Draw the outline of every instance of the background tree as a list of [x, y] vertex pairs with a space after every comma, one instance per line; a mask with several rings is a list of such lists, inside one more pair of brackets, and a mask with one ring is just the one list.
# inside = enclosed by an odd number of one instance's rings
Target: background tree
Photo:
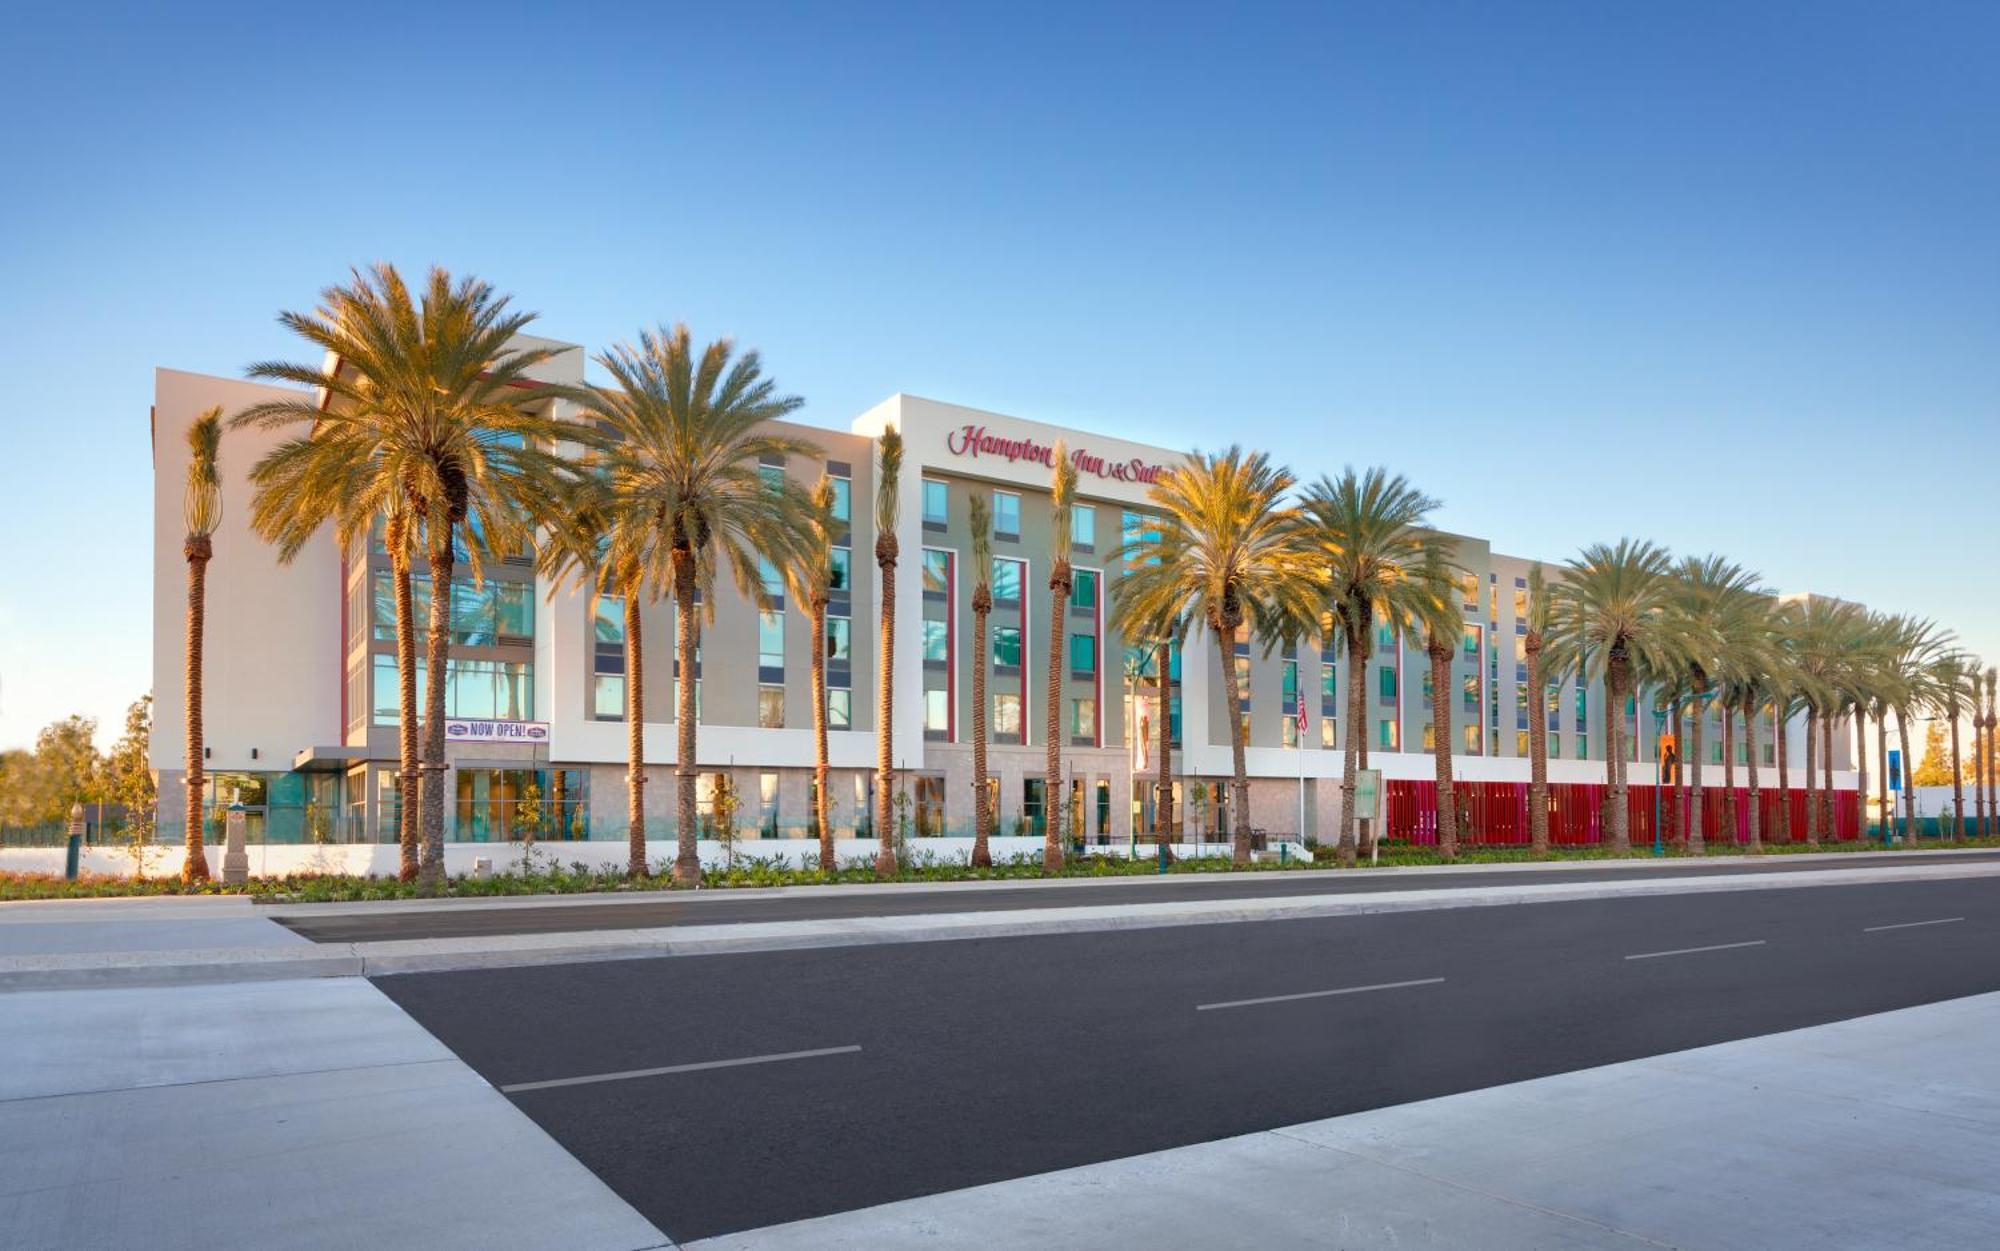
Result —
[[1547, 713], [1546, 703], [1548, 682], [1543, 663], [1550, 618], [1549, 594], [1544, 567], [1538, 562], [1531, 566], [1528, 577], [1528, 615], [1524, 646], [1528, 685], [1530, 766], [1529, 815], [1531, 853], [1537, 858], [1546, 857], [1549, 851], [1549, 817]]
[[1452, 772], [1451, 663], [1463, 634], [1463, 616], [1458, 604], [1459, 579], [1464, 571], [1447, 561], [1442, 544], [1430, 545], [1419, 569], [1419, 615], [1410, 623], [1411, 633], [1422, 633], [1428, 665], [1432, 723], [1431, 746], [1434, 768], [1434, 816], [1438, 833], [1440, 858], [1448, 862], [1456, 859], [1459, 847], [1459, 818]]
[[1235, 801], [1234, 863], [1249, 864], [1251, 850], [1243, 718], [1235, 669], [1236, 641], [1245, 627], [1271, 644], [1292, 639], [1318, 615], [1318, 582], [1292, 515], [1281, 503], [1294, 478], [1263, 455], [1232, 447], [1220, 454], [1192, 453], [1160, 476], [1147, 497], [1162, 514], [1160, 528], [1123, 543], [1117, 554], [1127, 570], [1114, 592], [1113, 629], [1122, 637], [1143, 637], [1148, 628], [1184, 612], [1204, 622], [1216, 642], [1229, 712]]
[[147, 693], [127, 707], [124, 732], [103, 762], [102, 775], [103, 792], [108, 802], [117, 805], [122, 811], [121, 837], [132, 853], [136, 875], [144, 878], [148, 852], [155, 839], [157, 794], [155, 778], [150, 763], [150, 744], [152, 728], [153, 697]]
[[830, 817], [830, 767], [827, 698], [827, 619], [831, 593], [835, 494], [831, 478], [823, 471], [811, 495], [812, 523], [810, 549], [804, 561], [795, 567], [795, 592], [808, 603], [813, 633], [811, 656], [811, 679], [815, 757], [813, 819], [818, 837], [821, 872], [832, 874], [837, 868], [836, 843]]
[[190, 454], [183, 505], [185, 530], [184, 553], [188, 569], [184, 673], [185, 677], [186, 801], [185, 857], [181, 874], [185, 882], [208, 881], [210, 874], [203, 845], [203, 818], [205, 781], [203, 708], [204, 670], [205, 584], [207, 566], [213, 555], [212, 537], [223, 515], [217, 457], [223, 428], [220, 407], [208, 409], [191, 424], [186, 434]]
[[893, 816], [893, 727], [895, 596], [899, 541], [896, 531], [900, 510], [900, 477], [904, 442], [895, 427], [887, 427], [877, 441], [876, 528], [875, 557], [879, 571], [880, 617], [876, 719], [877, 749], [875, 824], [879, 840], [875, 868], [878, 878], [894, 878], [899, 872]]
[[[1688, 850], [1696, 855], [1704, 852], [1704, 728], [1715, 691], [1715, 680], [1729, 669], [1731, 640], [1742, 635], [1741, 621], [1762, 601], [1755, 577], [1734, 563], [1713, 554], [1702, 557], [1684, 557], [1679, 566], [1674, 604], [1675, 629], [1680, 636], [1676, 650], [1684, 662], [1677, 667], [1684, 676], [1692, 708], [1692, 733], [1684, 758], [1689, 779]], [[1733, 825], [1728, 835], [1733, 842]]]
[[[1412, 487], [1405, 478], [1376, 467], [1360, 473], [1348, 466], [1337, 480], [1324, 476], [1303, 494], [1299, 507], [1303, 536], [1323, 587], [1331, 625], [1346, 647], [1348, 662], [1348, 706], [1344, 744], [1343, 800], [1338, 850], [1339, 863], [1351, 866], [1355, 861], [1356, 785], [1365, 735], [1365, 675], [1378, 619], [1394, 625], [1417, 618], [1431, 592], [1419, 575], [1435, 540], [1421, 528], [1439, 503]], [[1322, 620], [1319, 610], [1309, 620]]]

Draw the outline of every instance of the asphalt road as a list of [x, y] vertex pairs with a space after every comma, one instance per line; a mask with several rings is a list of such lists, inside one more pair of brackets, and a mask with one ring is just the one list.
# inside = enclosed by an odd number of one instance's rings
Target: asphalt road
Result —
[[1524, 1079], [2000, 989], [2000, 879], [1643, 897], [1239, 924], [405, 975], [375, 983], [499, 1088], [522, 1109], [661, 1229], [685, 1240]]
[[836, 888], [753, 895], [728, 890], [650, 895], [638, 900], [613, 896], [549, 906], [465, 907], [447, 903], [431, 909], [273, 917], [280, 923], [314, 942], [333, 943], [964, 912], [1219, 899], [1246, 899], [1466, 887], [1506, 888], [1558, 883], [1656, 879], [1664, 872], [1679, 877], [1881, 867], [1901, 863], [1937, 863], [2000, 859], [1999, 852], [1944, 859], [1933, 854], [1851, 853], [1851, 858], [1797, 864], [1790, 856], [1738, 857], [1675, 861], [1671, 867], [1590, 866], [1525, 873], [1496, 873], [1482, 869], [1419, 875], [1324, 871], [1266, 872], [1250, 875], [1179, 874], [1066, 884], [1060, 888], [995, 886], [963, 891], [849, 892]]

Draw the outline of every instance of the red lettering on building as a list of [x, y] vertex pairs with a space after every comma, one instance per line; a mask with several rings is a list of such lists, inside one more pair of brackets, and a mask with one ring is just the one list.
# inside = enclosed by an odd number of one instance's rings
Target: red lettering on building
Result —
[[[984, 426], [968, 424], [947, 435], [946, 446], [950, 454], [974, 459], [989, 456], [1013, 462], [1023, 461], [1048, 467], [1053, 465], [1054, 448], [1030, 438], [1005, 438], [991, 434]], [[1166, 467], [1136, 458], [1108, 461], [1084, 448], [1071, 451], [1071, 459], [1080, 475], [1148, 485], [1156, 483]]]

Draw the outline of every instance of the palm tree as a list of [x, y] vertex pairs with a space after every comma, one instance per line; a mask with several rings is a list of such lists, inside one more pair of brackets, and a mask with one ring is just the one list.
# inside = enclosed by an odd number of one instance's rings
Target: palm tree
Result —
[[1046, 758], [1044, 874], [1059, 873], [1063, 864], [1068, 827], [1063, 818], [1066, 797], [1061, 790], [1061, 709], [1065, 663], [1065, 618], [1072, 589], [1072, 516], [1079, 473], [1069, 456], [1066, 441], [1058, 440], [1053, 450], [1051, 501], [1051, 529], [1050, 616], [1045, 699]]
[[875, 557], [879, 568], [880, 622], [877, 695], [877, 778], [875, 822], [879, 843], [875, 866], [878, 878], [892, 878], [898, 874], [892, 800], [893, 772], [893, 668], [896, 570], [900, 554], [896, 528], [899, 516], [900, 470], [903, 457], [903, 441], [894, 426], [885, 428], [878, 441], [878, 469], [875, 518], [876, 532]]
[[1732, 842], [1736, 833], [1733, 726], [1739, 714], [1743, 724], [1747, 786], [1747, 844], [1753, 852], [1762, 848], [1757, 721], [1785, 661], [1774, 636], [1776, 601], [1765, 591], [1743, 597], [1736, 610], [1718, 619], [1721, 650], [1719, 655], [1718, 700], [1724, 731], [1725, 783], [1723, 827]]
[[1635, 690], [1635, 671], [1658, 672], [1668, 668], [1679, 647], [1668, 615], [1674, 590], [1667, 551], [1649, 542], [1621, 539], [1616, 545], [1592, 544], [1571, 561], [1562, 580], [1551, 589], [1550, 633], [1563, 653], [1581, 658], [1583, 679], [1603, 675], [1607, 705], [1607, 794], [1604, 811], [1604, 826], [1611, 848], [1622, 853], [1630, 849], [1626, 752], [1622, 740], [1623, 708]]
[[642, 732], [637, 603], [642, 592], [669, 586], [674, 600], [678, 670], [676, 719], [677, 847], [673, 876], [682, 885], [701, 881], [696, 804], [698, 770], [696, 672], [701, 610], [713, 611], [715, 574], [726, 563], [736, 586], [764, 612], [773, 602], [759, 575], [760, 557], [784, 570], [810, 564], [817, 533], [813, 503], [802, 488], [788, 480], [768, 484], [760, 470], [764, 461], [819, 454], [814, 444], [759, 429], [799, 408], [799, 397], [778, 394], [754, 350], [736, 356], [731, 339], [715, 340], [696, 354], [686, 325], [641, 333], [636, 344], [621, 344], [594, 357], [613, 382], [567, 389], [582, 421], [605, 433], [600, 446], [586, 453], [581, 464], [609, 540], [607, 562], [625, 589], [628, 741], [634, 872], [643, 872]]
[[282, 442], [252, 468], [251, 530], [276, 547], [279, 563], [288, 566], [316, 534], [331, 524], [336, 543], [345, 554], [359, 549], [376, 523], [381, 523], [383, 548], [390, 561], [399, 704], [398, 827], [401, 881], [413, 881], [419, 874], [418, 786], [419, 760], [416, 681], [416, 628], [412, 578], [420, 524], [404, 495], [400, 478], [381, 482], [382, 466], [375, 441], [360, 427], [316, 422], [307, 436]]
[[2000, 795], [1995, 792], [1995, 760], [1996, 696], [2000, 694], [2000, 667], [1989, 666], [1985, 675], [1986, 712], [1984, 717], [1985, 745], [1983, 759], [1987, 782], [1988, 804], [1988, 826], [1983, 832], [1989, 838], [1993, 832], [1993, 824], [2000, 819]]
[[597, 597], [615, 599], [619, 604], [622, 643], [623, 717], [626, 727], [628, 876], [637, 879], [647, 873], [647, 841], [644, 790], [645, 656], [640, 605], [644, 596], [657, 595], [656, 584], [647, 581], [654, 535], [643, 519], [619, 511], [602, 464], [594, 458], [588, 462], [589, 471], [567, 484], [568, 504], [544, 531], [537, 561], [539, 571], [551, 581], [551, 593], [573, 575]]
[[1458, 578], [1464, 572], [1446, 561], [1441, 544], [1428, 549], [1419, 577], [1424, 599], [1419, 617], [1411, 624], [1422, 629], [1430, 676], [1433, 760], [1436, 793], [1434, 804], [1440, 859], [1455, 861], [1459, 848], [1459, 821], [1452, 775], [1451, 662], [1463, 632], [1463, 617], [1458, 605]]
[[420, 813], [423, 846], [422, 883], [433, 891], [443, 879], [445, 728], [451, 593], [457, 550], [463, 546], [473, 578], [482, 576], [482, 553], [527, 548], [537, 525], [555, 518], [569, 466], [552, 450], [555, 442], [589, 438], [522, 400], [537, 389], [528, 372], [556, 354], [555, 346], [513, 348], [512, 343], [534, 316], [508, 311], [509, 298], [474, 277], [455, 280], [442, 268], [431, 269], [421, 295], [415, 297], [393, 265], [378, 264], [365, 273], [354, 271], [350, 285], [327, 288], [314, 313], [281, 313], [280, 322], [326, 354], [324, 365], [262, 361], [247, 371], [254, 378], [315, 388], [324, 395], [257, 403], [236, 416], [231, 424], [271, 428], [302, 422], [326, 426], [373, 466], [366, 480], [373, 508], [386, 513], [400, 500], [422, 530], [432, 591], [426, 644]]
[[1934, 715], [1948, 721], [1953, 795], [1953, 818], [1954, 842], [1964, 838], [1965, 815], [1960, 730], [1959, 722], [1966, 700], [1978, 698], [1970, 693], [1978, 687], [1979, 668], [1967, 653], [1955, 650], [1942, 653], [1930, 664], [1934, 687], [1931, 706]]
[[211, 408], [195, 419], [186, 434], [190, 455], [183, 505], [185, 529], [184, 554], [188, 566], [185, 658], [186, 802], [185, 856], [181, 874], [183, 882], [207, 881], [211, 875], [203, 846], [204, 752], [203, 699], [206, 568], [213, 555], [212, 538], [223, 513], [217, 460], [222, 431], [221, 408]]
[[976, 491], [969, 500], [969, 518], [971, 533], [971, 560], [974, 568], [971, 604], [974, 620], [972, 693], [973, 715], [973, 774], [975, 834], [971, 863], [974, 867], [991, 867], [992, 860], [989, 842], [993, 826], [988, 765], [988, 620], [993, 604], [991, 581], [992, 562], [991, 505], [989, 494]]
[[1421, 528], [1439, 502], [1413, 488], [1405, 478], [1376, 467], [1359, 474], [1349, 466], [1337, 481], [1324, 476], [1301, 498], [1300, 520], [1326, 590], [1333, 630], [1345, 642], [1348, 660], [1348, 707], [1344, 746], [1343, 804], [1338, 849], [1339, 863], [1352, 866], [1356, 853], [1356, 789], [1366, 714], [1365, 675], [1377, 619], [1394, 624], [1415, 619], [1434, 590], [1420, 573], [1438, 539]]
[[1149, 501], [1163, 513], [1160, 529], [1127, 542], [1118, 553], [1128, 571], [1116, 589], [1112, 627], [1122, 636], [1137, 637], [1184, 612], [1205, 622], [1216, 641], [1229, 713], [1235, 797], [1233, 863], [1247, 865], [1251, 855], [1244, 729], [1235, 665], [1237, 637], [1246, 626], [1270, 645], [1293, 637], [1317, 615], [1315, 580], [1291, 513], [1280, 503], [1295, 479], [1261, 453], [1247, 454], [1233, 446], [1221, 454], [1190, 453], [1182, 464], [1164, 472], [1149, 491]]
[[1549, 813], [1546, 686], [1543, 664], [1546, 640], [1550, 619], [1549, 595], [1543, 566], [1538, 562], [1531, 567], [1528, 577], [1529, 609], [1524, 644], [1528, 683], [1530, 768], [1529, 815], [1531, 854], [1539, 859], [1546, 857], [1549, 851]]
[[1927, 706], [1933, 693], [1931, 665], [1936, 656], [1950, 646], [1950, 637], [1928, 620], [1902, 617], [1901, 626], [1890, 645], [1888, 662], [1893, 672], [1891, 709], [1895, 712], [1902, 763], [1902, 802], [1901, 833], [1904, 841], [1913, 845], [1916, 835], [1914, 785], [1910, 777], [1916, 764], [1911, 749], [1910, 727], [1921, 709]]
[[811, 679], [815, 757], [813, 816], [818, 835], [821, 872], [831, 874], [837, 867], [835, 836], [830, 819], [830, 771], [827, 700], [827, 616], [831, 598], [834, 490], [830, 476], [823, 472], [811, 494], [812, 522], [812, 543], [806, 559], [794, 568], [795, 592], [808, 602], [813, 633], [811, 656]]
[[[1675, 613], [1678, 628], [1683, 634], [1684, 671], [1693, 707], [1691, 740], [1684, 758], [1690, 778], [1688, 850], [1693, 854], [1704, 853], [1703, 802], [1703, 733], [1712, 692], [1711, 683], [1727, 666], [1726, 652], [1741, 618], [1763, 599], [1754, 576], [1720, 556], [1684, 557], [1678, 570]], [[1729, 717], [1724, 704], [1724, 723]]]

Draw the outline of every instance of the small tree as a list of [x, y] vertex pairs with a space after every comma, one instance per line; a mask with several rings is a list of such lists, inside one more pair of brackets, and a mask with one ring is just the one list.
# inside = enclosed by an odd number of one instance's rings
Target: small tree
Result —
[[717, 837], [722, 846], [726, 865], [733, 866], [735, 854], [738, 816], [740, 808], [740, 797], [733, 777], [727, 772], [717, 773], [713, 791], [712, 808]]

